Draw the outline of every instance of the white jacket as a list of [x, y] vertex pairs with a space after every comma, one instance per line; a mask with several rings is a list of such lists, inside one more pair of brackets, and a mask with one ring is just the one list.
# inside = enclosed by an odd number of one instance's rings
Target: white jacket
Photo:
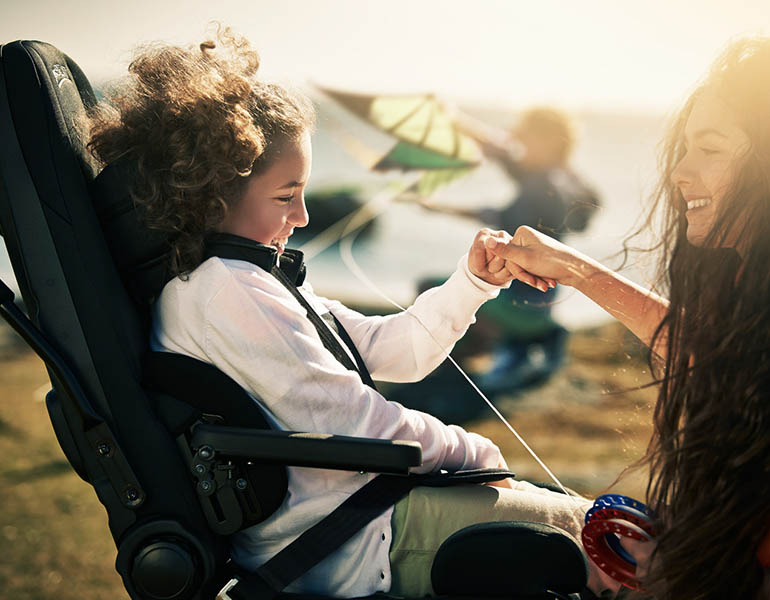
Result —
[[[499, 449], [488, 439], [387, 400], [362, 382], [358, 374], [343, 367], [325, 347], [296, 299], [271, 274], [248, 262], [214, 257], [201, 264], [186, 280], [176, 278], [167, 284], [155, 306], [151, 344], [153, 349], [181, 353], [215, 365], [247, 390], [262, 405], [275, 428], [385, 439], [415, 440], [421, 443], [424, 463], [415, 472], [494, 467], [500, 462]], [[479, 305], [497, 295], [500, 289], [472, 275], [463, 256], [455, 273], [442, 286], [423, 292], [405, 312], [387, 316], [366, 317], [336, 302], [316, 296], [307, 282], [299, 289], [320, 315], [330, 310], [345, 328], [365, 362], [374, 380], [398, 382], [418, 381], [437, 367], [472, 322]], [[261, 523], [232, 536], [232, 558], [244, 568], [254, 570], [330, 512], [374, 476], [355, 472], [292, 467], [288, 468], [288, 494], [276, 513]], [[390, 588], [391, 509], [370, 523], [343, 546], [291, 585], [287, 591], [351, 597], [369, 595]]]

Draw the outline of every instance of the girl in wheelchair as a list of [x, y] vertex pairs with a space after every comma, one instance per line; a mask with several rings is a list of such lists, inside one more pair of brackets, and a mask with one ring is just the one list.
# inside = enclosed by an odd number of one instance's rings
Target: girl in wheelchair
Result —
[[[451, 348], [473, 322], [476, 310], [512, 280], [511, 272], [483, 246], [489, 237], [507, 243], [509, 235], [482, 229], [446, 284], [422, 293], [403, 314], [366, 317], [335, 301], [318, 296], [304, 279], [300, 255], [286, 248], [293, 231], [309, 223], [303, 195], [311, 173], [314, 108], [302, 95], [257, 79], [258, 57], [245, 41], [225, 32], [217, 43], [206, 42], [191, 50], [165, 45], [147, 48], [131, 63], [129, 79], [94, 116], [90, 148], [102, 162], [129, 161], [135, 168], [131, 194], [149, 227], [170, 234], [172, 276], [154, 304], [152, 349], [184, 354], [215, 365], [249, 392], [276, 428], [385, 439], [416, 440], [422, 445], [424, 463], [418, 472], [506, 466], [498, 448], [488, 439], [387, 400], [377, 392], [371, 380], [406, 382], [421, 379], [442, 362]], [[553, 524], [576, 536], [580, 531], [586, 502], [508, 478], [493, 486], [460, 486], [449, 488], [418, 488], [364, 528], [342, 547], [295, 582], [288, 590], [348, 597], [363, 596], [382, 591], [414, 597], [431, 593], [430, 566], [439, 544], [455, 531], [476, 522], [526, 520]], [[276, 514], [232, 536], [232, 558], [243, 568], [253, 571], [369, 481], [371, 474], [291, 467], [288, 494]], [[596, 593], [612, 584], [591, 565], [589, 585]], [[319, 315], [327, 325], [325, 333], [308, 320], [309, 311]], [[529, 284], [546, 290], [548, 280], [522, 276]], [[288, 258], [292, 268], [274, 270]], [[329, 347], [344, 348], [337, 355]]]

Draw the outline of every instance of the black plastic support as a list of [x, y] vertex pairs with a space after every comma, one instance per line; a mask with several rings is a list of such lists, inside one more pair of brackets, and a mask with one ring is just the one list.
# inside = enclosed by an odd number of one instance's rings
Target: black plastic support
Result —
[[52, 371], [58, 381], [64, 388], [64, 392], [75, 401], [76, 407], [84, 423], [88, 427], [95, 426], [103, 421], [94, 411], [75, 376], [57, 351], [34, 324], [14, 303], [14, 292], [0, 279], [0, 314], [36, 353]]
[[256, 461], [306, 467], [398, 474], [408, 474], [409, 468], [422, 464], [421, 446], [418, 442], [393, 440], [379, 440], [324, 434], [261, 430], [214, 425], [200, 424], [193, 429], [191, 444], [194, 448], [209, 445], [217, 455], [250, 458]]
[[56, 438], [65, 456], [80, 478], [88, 482], [88, 474], [83, 457], [69, 427], [60, 399], [53, 388], [45, 396], [46, 405]]
[[[240, 477], [240, 469], [229, 460], [219, 460], [213, 449], [208, 446], [200, 446], [191, 461], [191, 471], [197, 482], [196, 489], [203, 512], [212, 530], [221, 535], [229, 535], [239, 530], [244, 522], [244, 511], [238, 499], [238, 493], [245, 491], [248, 484], [246, 480]], [[232, 478], [234, 472], [238, 473], [237, 479]]]
[[[91, 446], [113, 489], [125, 507], [134, 509], [141, 505], [145, 498], [145, 494], [109, 427], [95, 412], [91, 406], [77, 379], [61, 356], [35, 325], [14, 303], [14, 294], [6, 284], [0, 280], [0, 314], [10, 325], [29, 345], [45, 363], [53, 375], [53, 380], [62, 386], [64, 394], [72, 400], [83, 428]], [[72, 464], [81, 477], [85, 476], [82, 458], [79, 453], [69, 455], [77, 458]], [[63, 434], [54, 426], [57, 437], [61, 441]], [[65, 425], [62, 418], [59, 422], [60, 429]], [[77, 449], [73, 442], [69, 449]], [[71, 440], [72, 433], [68, 432]]]
[[12, 304], [14, 300], [14, 293], [0, 278], [0, 305], [8, 304]]
[[137, 508], [145, 501], [145, 494], [125, 457], [108, 426], [104, 422], [86, 431], [85, 434], [93, 451], [96, 455], [113, 488], [124, 506], [131, 509]]

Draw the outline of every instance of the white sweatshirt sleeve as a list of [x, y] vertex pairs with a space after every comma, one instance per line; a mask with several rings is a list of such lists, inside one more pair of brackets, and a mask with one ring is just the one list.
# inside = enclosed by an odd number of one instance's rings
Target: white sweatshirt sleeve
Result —
[[435, 369], [446, 357], [471, 324], [475, 322], [475, 313], [484, 302], [497, 296], [502, 288], [485, 282], [469, 271], [466, 254], [459, 260], [457, 269], [445, 283], [420, 294], [411, 306], [404, 311], [393, 315], [369, 317], [352, 310], [338, 302], [322, 299], [324, 303], [337, 318], [351, 337], [374, 379], [380, 381], [403, 382], [418, 381]]

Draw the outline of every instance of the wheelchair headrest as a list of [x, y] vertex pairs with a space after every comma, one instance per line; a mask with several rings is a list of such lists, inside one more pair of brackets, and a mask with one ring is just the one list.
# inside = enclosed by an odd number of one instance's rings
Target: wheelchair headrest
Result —
[[91, 191], [96, 211], [111, 254], [126, 288], [134, 301], [141, 307], [146, 307], [157, 298], [165, 284], [171, 279], [168, 268], [170, 249], [168, 234], [150, 229], [144, 224], [131, 196], [131, 186], [133, 179], [133, 168], [128, 162], [118, 162], [106, 166], [92, 184]]
[[[8, 99], [19, 133], [19, 140], [28, 161], [41, 164], [59, 160], [57, 156], [40, 153], [37, 148], [38, 140], [47, 139], [50, 135], [48, 116], [52, 117], [58, 130], [70, 139], [65, 141], [79, 160], [86, 179], [93, 179], [97, 170], [96, 162], [86, 148], [86, 111], [97, 103], [96, 96], [87, 78], [75, 62], [52, 45], [37, 41], [18, 41], [2, 46], [2, 62], [7, 81], [14, 83], [7, 88]], [[29, 89], [40, 89], [44, 93], [33, 96], [29, 94]], [[35, 64], [35, 70], [29, 68], [30, 60]], [[30, 165], [32, 170], [36, 170], [35, 165]]]

